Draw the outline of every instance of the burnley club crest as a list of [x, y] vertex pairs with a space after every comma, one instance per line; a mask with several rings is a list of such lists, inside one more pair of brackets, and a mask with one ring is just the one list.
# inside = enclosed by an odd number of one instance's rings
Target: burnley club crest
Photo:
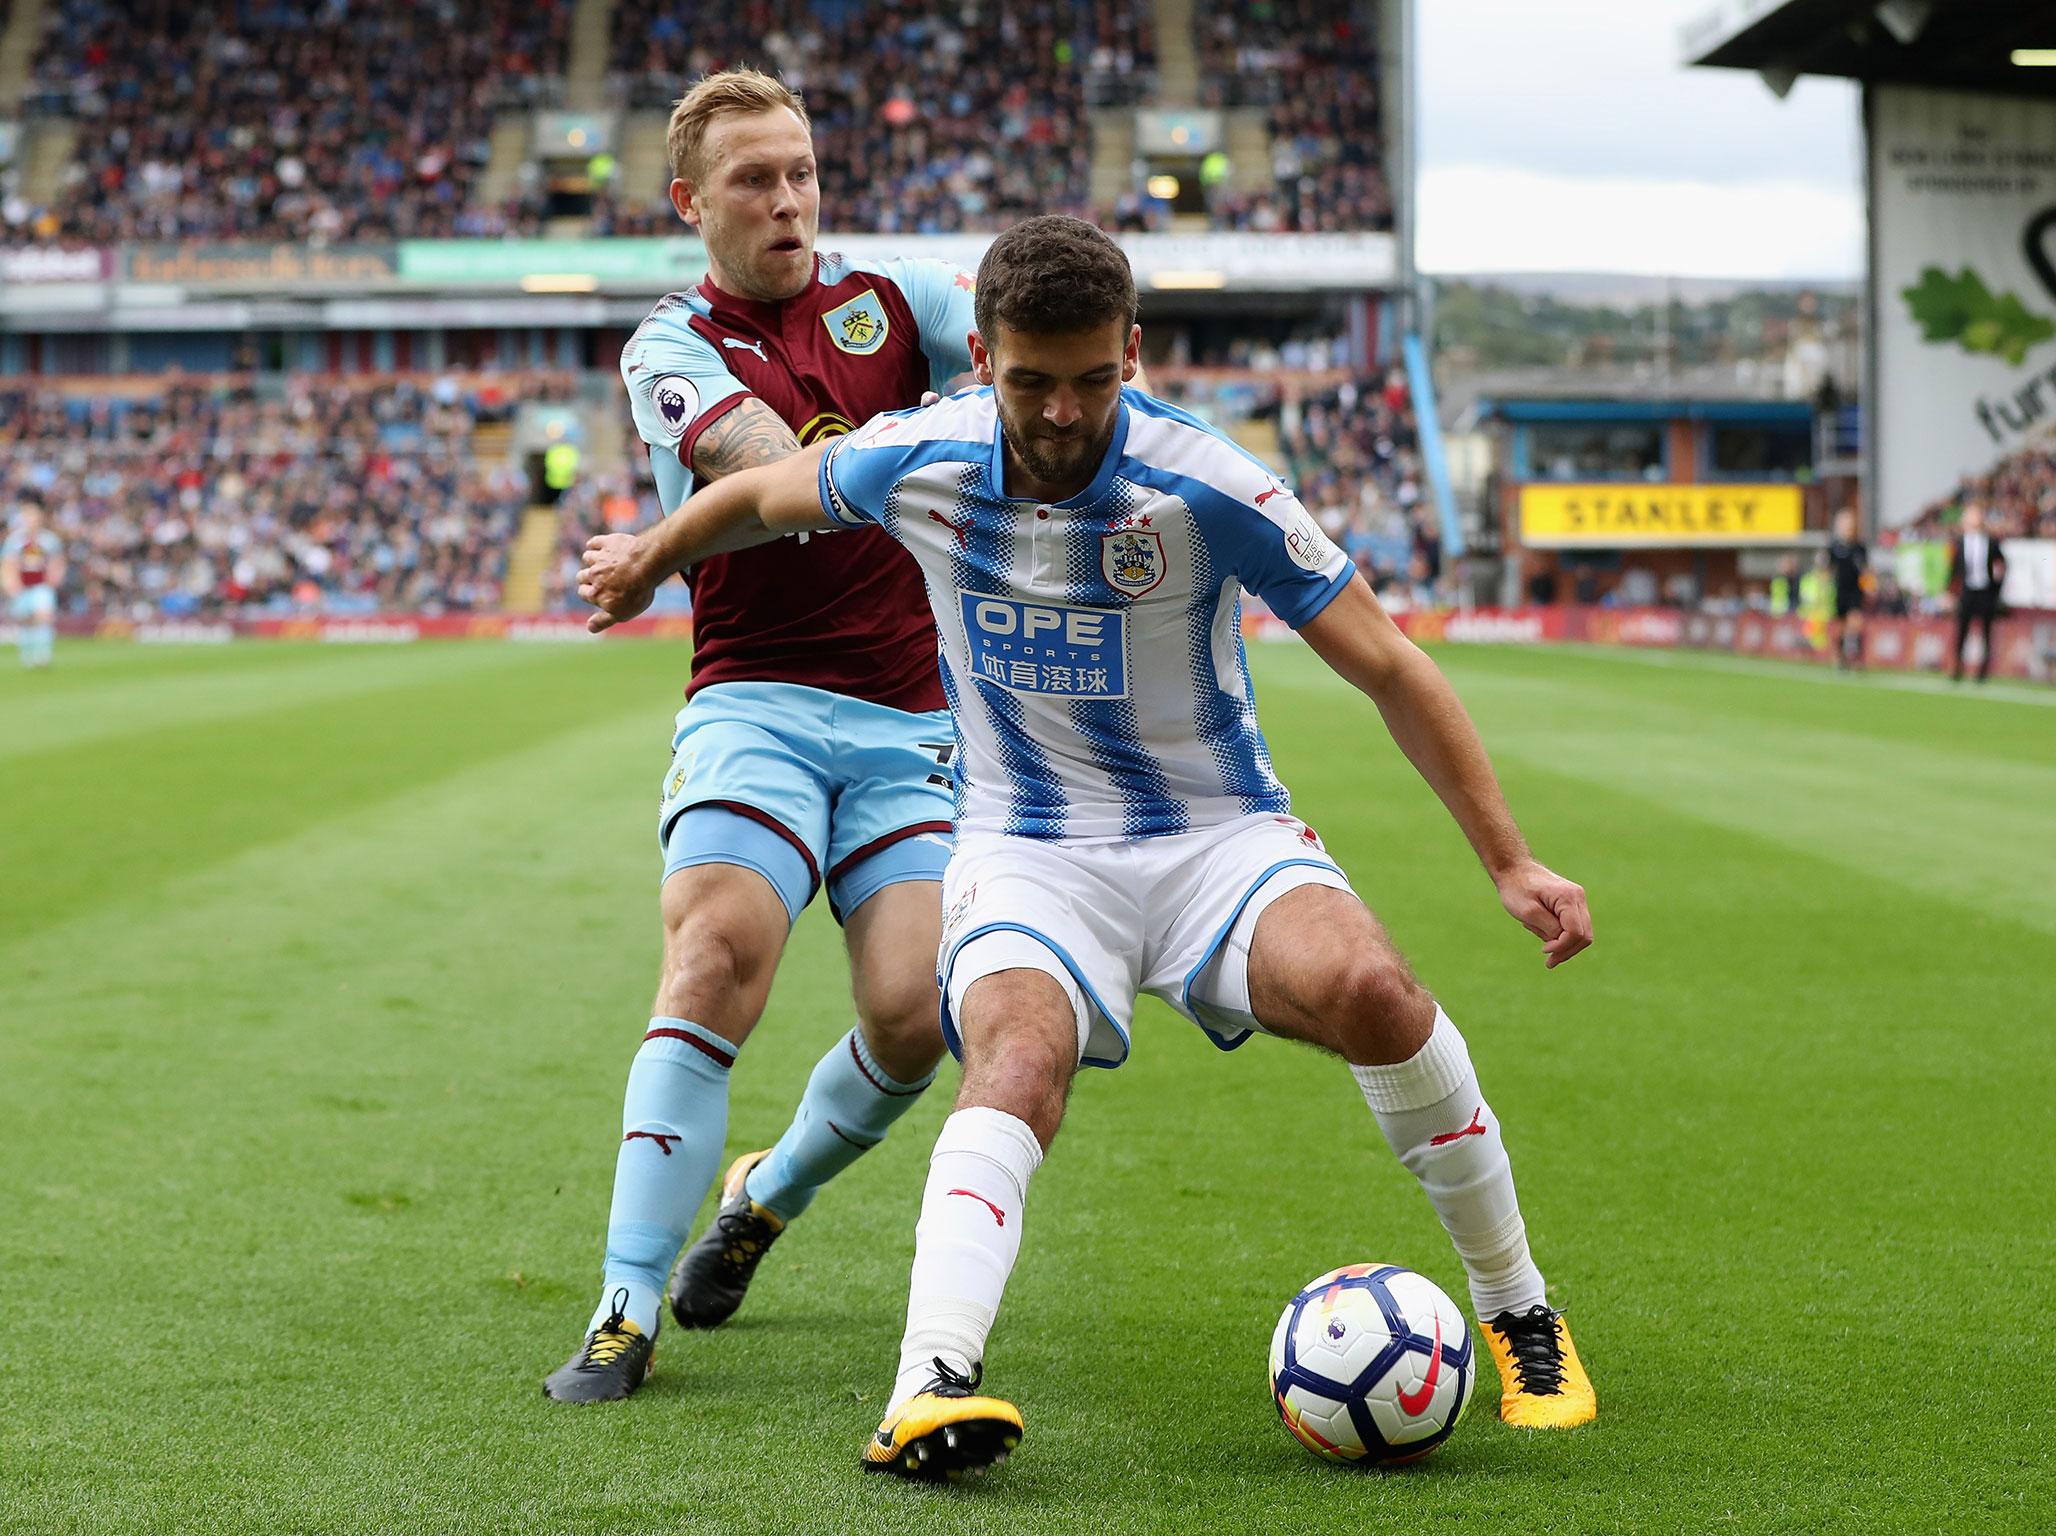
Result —
[[1102, 535], [1102, 572], [1109, 584], [1132, 597], [1139, 597], [1154, 589], [1164, 579], [1165, 563], [1161, 535], [1155, 532], [1125, 529]]

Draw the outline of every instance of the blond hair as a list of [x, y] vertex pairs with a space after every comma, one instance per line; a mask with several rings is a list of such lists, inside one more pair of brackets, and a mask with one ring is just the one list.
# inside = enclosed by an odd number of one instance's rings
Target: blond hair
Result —
[[667, 128], [667, 151], [673, 176], [696, 184], [704, 178], [703, 148], [707, 130], [722, 115], [752, 114], [783, 107], [793, 112], [810, 134], [810, 121], [802, 98], [775, 77], [745, 66], [709, 74], [698, 80], [674, 106]]

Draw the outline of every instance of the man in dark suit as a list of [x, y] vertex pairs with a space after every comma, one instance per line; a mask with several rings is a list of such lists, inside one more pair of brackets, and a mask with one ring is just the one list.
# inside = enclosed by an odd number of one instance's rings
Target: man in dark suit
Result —
[[1985, 531], [1984, 508], [1975, 502], [1964, 507], [1960, 532], [1952, 547], [1949, 585], [1956, 598], [1957, 616], [1952, 679], [1962, 680], [1964, 645], [1973, 621], [1981, 626], [1983, 646], [1978, 673], [1980, 683], [1988, 676], [1993, 652], [1993, 631], [2006, 565], [2001, 543]]

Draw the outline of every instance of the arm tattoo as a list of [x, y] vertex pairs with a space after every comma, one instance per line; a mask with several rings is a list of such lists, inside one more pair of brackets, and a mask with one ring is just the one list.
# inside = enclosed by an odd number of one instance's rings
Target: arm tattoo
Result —
[[750, 468], [772, 463], [799, 451], [800, 445], [790, 426], [760, 399], [748, 398], [704, 431], [694, 448], [691, 469], [700, 480], [709, 481]]

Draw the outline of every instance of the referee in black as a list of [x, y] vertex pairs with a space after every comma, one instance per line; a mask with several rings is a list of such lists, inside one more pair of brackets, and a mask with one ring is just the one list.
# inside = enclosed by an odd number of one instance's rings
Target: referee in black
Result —
[[1834, 516], [1833, 537], [1826, 553], [1834, 584], [1834, 603], [1830, 634], [1838, 669], [1860, 668], [1863, 662], [1862, 643], [1865, 590], [1869, 581], [1867, 548], [1857, 537], [1857, 518], [1854, 511], [1845, 507]]

